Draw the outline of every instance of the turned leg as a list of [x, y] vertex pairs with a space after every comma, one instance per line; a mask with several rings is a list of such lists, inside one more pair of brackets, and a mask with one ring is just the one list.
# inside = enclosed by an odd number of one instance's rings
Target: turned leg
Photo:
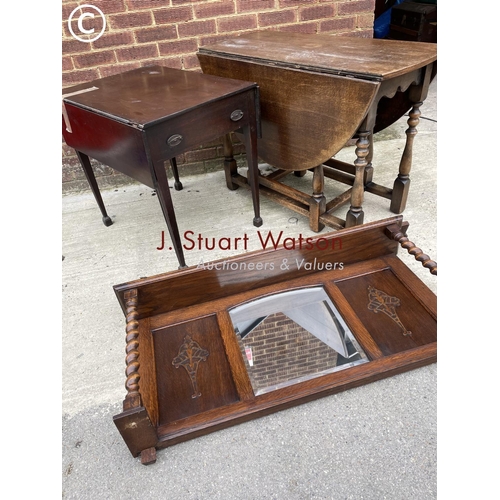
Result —
[[372, 182], [373, 176], [373, 168], [372, 164], [374, 151], [373, 150], [373, 128], [370, 133], [368, 138], [369, 142], [369, 146], [368, 153], [366, 159], [367, 164], [364, 170], [364, 175], [363, 182], [365, 186]]
[[326, 210], [326, 199], [324, 195], [324, 178], [323, 165], [319, 165], [313, 169], [313, 192], [310, 200], [309, 215], [309, 222], [311, 230], [318, 232], [324, 228], [324, 224], [320, 223], [319, 218]]
[[226, 134], [223, 141], [224, 157], [224, 168], [227, 188], [231, 190], [236, 190], [238, 187], [238, 185], [234, 184], [232, 178], [234, 176], [237, 174], [237, 165], [233, 153], [233, 146], [231, 138], [231, 134]]
[[88, 182], [90, 186], [102, 215], [102, 220], [105, 226], [109, 226], [113, 224], [112, 220], [108, 215], [105, 208], [100, 192], [92, 167], [90, 163], [89, 157], [83, 153], [76, 151], [77, 156], [83, 169]]
[[169, 160], [173, 175], [174, 179], [174, 188], [178, 191], [182, 190], [183, 186], [180, 180], [177, 165], [176, 158], [174, 157]]
[[294, 175], [297, 177], [304, 177], [307, 172], [307, 170], [301, 170], [299, 171], [294, 171]]
[[346, 227], [349, 227], [362, 224], [364, 217], [364, 213], [362, 209], [362, 205], [364, 196], [364, 172], [367, 165], [368, 165], [367, 158], [369, 151], [370, 142], [368, 138], [370, 133], [367, 129], [358, 133], [359, 137], [356, 143], [356, 148], [355, 153], [357, 157], [354, 163], [355, 169], [355, 177], [351, 195], [351, 205], [346, 216]]
[[406, 142], [399, 168], [399, 173], [394, 183], [391, 201], [390, 210], [394, 213], [399, 214], [403, 212], [406, 206], [410, 184], [410, 180], [409, 176], [412, 164], [412, 159], [413, 141], [417, 131], [416, 127], [419, 123], [421, 101], [413, 104], [413, 107], [409, 114], [409, 118], [407, 122], [409, 126], [406, 132]]

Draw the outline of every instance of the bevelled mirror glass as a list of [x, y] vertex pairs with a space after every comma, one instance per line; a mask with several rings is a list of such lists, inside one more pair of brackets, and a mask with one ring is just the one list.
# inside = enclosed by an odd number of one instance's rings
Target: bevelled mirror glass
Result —
[[229, 312], [255, 396], [303, 381], [367, 362], [367, 357], [322, 287], [312, 287], [299, 289], [266, 296], [233, 308]]

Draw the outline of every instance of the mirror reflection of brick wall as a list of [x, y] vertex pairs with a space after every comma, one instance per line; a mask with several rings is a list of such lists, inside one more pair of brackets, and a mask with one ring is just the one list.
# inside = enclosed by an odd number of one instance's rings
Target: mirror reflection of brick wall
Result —
[[[337, 352], [282, 313], [276, 313], [269, 316], [247, 335], [242, 339], [237, 336], [240, 347], [253, 388], [255, 392], [296, 378], [318, 373], [335, 367], [337, 363]], [[244, 348], [251, 348], [253, 362], [253, 366], [250, 365]]]

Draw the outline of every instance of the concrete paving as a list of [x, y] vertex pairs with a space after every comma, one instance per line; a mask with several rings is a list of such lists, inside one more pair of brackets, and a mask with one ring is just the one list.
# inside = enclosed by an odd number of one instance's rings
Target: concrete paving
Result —
[[[177, 269], [175, 253], [157, 250], [165, 225], [155, 193], [145, 186], [133, 185], [102, 192], [113, 226], [104, 227], [99, 211], [91, 193], [63, 196], [63, 339], [63, 418], [62, 489], [64, 499], [269, 499], [374, 499], [429, 500], [437, 497], [436, 404], [436, 365], [432, 365], [264, 417], [159, 451], [156, 464], [147, 467], [131, 456], [111, 418], [120, 411], [125, 392], [124, 381], [125, 320], [111, 286], [120, 283]], [[248, 251], [260, 248], [252, 223], [252, 205], [249, 190], [227, 191], [222, 171], [202, 176], [182, 177], [183, 191], [171, 191], [181, 232], [191, 230], [209, 237], [250, 235]], [[404, 218], [410, 222], [409, 238], [437, 261], [436, 181], [437, 173], [437, 90], [435, 81], [424, 105], [415, 143], [411, 190]], [[404, 145], [406, 116], [375, 138], [375, 182], [391, 186]], [[262, 197], [261, 212], [266, 230], [284, 230], [286, 235], [314, 236], [305, 218]], [[365, 194], [365, 222], [391, 217], [388, 200]], [[400, 258], [437, 294], [437, 279], [401, 249]], [[187, 265], [237, 254], [241, 251], [203, 251], [186, 251]], [[354, 147], [344, 149], [337, 157], [353, 161]], [[327, 180], [329, 197], [345, 187]], [[292, 181], [310, 186], [311, 174]], [[343, 218], [348, 206], [337, 211]]]

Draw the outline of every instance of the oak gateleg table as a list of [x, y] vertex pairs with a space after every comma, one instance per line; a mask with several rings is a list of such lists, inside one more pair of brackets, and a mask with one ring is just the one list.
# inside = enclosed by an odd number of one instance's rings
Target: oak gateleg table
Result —
[[[258, 31], [199, 48], [198, 57], [204, 73], [256, 82], [260, 90], [262, 136], [258, 141], [258, 154], [261, 159], [277, 169], [271, 175], [259, 177], [260, 192], [277, 202], [308, 217], [311, 229], [318, 232], [326, 225], [336, 229], [362, 224], [364, 217], [362, 206], [364, 190], [390, 200], [390, 211], [399, 214], [405, 210], [409, 190], [413, 140], [417, 132], [421, 105], [427, 96], [429, 85], [437, 72], [437, 44], [428, 43], [335, 36], [327, 34], [307, 34], [270, 31]], [[409, 111], [406, 143], [393, 188], [378, 185], [373, 180], [373, 134], [394, 123]], [[301, 178], [309, 169], [313, 172], [312, 193], [290, 187], [280, 181], [292, 172]], [[324, 177], [331, 178], [351, 186], [346, 192], [327, 202], [324, 192]], [[354, 164], [338, 161], [333, 157], [353, 138], [357, 139]], [[236, 185], [250, 187], [233, 166], [230, 189]], [[350, 202], [345, 221], [331, 214], [339, 207]]]

